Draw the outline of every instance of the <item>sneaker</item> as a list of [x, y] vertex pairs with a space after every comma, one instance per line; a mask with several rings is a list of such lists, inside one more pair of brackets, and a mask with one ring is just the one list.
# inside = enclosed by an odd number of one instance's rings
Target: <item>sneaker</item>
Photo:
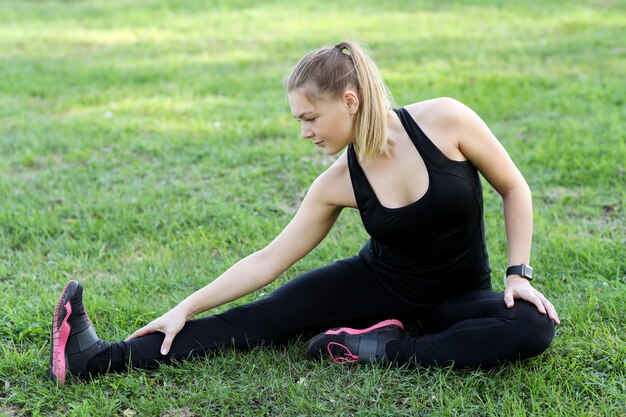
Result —
[[404, 326], [399, 320], [386, 320], [366, 329], [336, 328], [327, 331], [316, 336], [310, 340], [307, 350], [307, 355], [311, 358], [315, 358], [327, 353], [335, 363], [341, 364], [346, 363], [373, 363], [388, 364], [390, 360], [387, 355], [386, 344], [393, 340], [405, 339]]
[[109, 343], [99, 339], [89, 319], [82, 303], [82, 287], [77, 281], [73, 280], [66, 284], [55, 308], [52, 326], [52, 349], [49, 366], [49, 377], [60, 385], [64, 384], [68, 373], [81, 377], [88, 375], [86, 370], [88, 361], [108, 347]]

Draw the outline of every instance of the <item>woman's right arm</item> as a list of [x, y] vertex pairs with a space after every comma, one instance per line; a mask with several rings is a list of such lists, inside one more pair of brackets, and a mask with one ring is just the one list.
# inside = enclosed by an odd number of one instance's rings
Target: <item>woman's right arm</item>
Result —
[[340, 213], [342, 207], [327, 197], [341, 195], [341, 191], [336, 189], [339, 185], [335, 178], [335, 171], [332, 167], [314, 181], [295, 216], [283, 231], [266, 247], [242, 259], [209, 284], [193, 293], [167, 313], [132, 334], [127, 340], [147, 334], [159, 331], [165, 334], [165, 339], [162, 345], [161, 353], [166, 355], [175, 336], [193, 316], [244, 296], [270, 283], [292, 265], [307, 254], [319, 244], [331, 229]]
[[328, 233], [334, 224], [342, 208], [333, 205], [325, 201], [325, 194], [322, 182], [319, 178], [312, 185], [295, 216], [282, 232], [266, 247], [242, 259], [209, 284], [191, 295], [178, 305], [186, 313], [188, 320], [195, 315], [237, 299], [267, 285], [273, 281], [288, 268], [315, 248]]

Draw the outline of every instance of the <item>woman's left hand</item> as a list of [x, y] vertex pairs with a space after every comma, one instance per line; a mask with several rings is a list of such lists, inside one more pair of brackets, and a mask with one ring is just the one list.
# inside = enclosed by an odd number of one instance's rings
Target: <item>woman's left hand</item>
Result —
[[549, 318], [557, 324], [561, 324], [557, 313], [554, 307], [550, 301], [546, 299], [544, 295], [538, 291], [531, 285], [529, 281], [524, 278], [518, 277], [510, 277], [508, 279], [506, 288], [504, 294], [504, 301], [509, 309], [514, 306], [514, 299], [517, 298], [525, 300], [535, 305], [541, 314], [547, 314]]

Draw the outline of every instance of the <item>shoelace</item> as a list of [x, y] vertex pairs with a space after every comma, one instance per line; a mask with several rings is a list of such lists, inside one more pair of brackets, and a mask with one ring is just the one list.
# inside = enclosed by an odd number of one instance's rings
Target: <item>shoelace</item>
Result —
[[[327, 344], [327, 349], [330, 356], [334, 363], [338, 364], [353, 363], [358, 362], [358, 356], [353, 354], [347, 347], [339, 343], [331, 342]], [[335, 345], [344, 350], [340, 356], [335, 357], [332, 352], [331, 346]]]

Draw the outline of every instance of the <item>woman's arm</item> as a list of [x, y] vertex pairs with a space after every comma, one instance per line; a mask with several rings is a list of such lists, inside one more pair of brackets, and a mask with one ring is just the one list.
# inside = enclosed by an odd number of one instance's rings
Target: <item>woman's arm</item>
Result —
[[[165, 337], [160, 352], [165, 355], [169, 350], [174, 337], [193, 316], [246, 295], [270, 283], [288, 268], [315, 248], [328, 233], [334, 224], [343, 206], [336, 203], [338, 195], [342, 195], [342, 191], [337, 189], [341, 182], [336, 180], [336, 170], [331, 167], [312, 184], [297, 213], [284, 230], [266, 247], [242, 259], [209, 284], [193, 293], [168, 312], [132, 334], [127, 340], [158, 331], [164, 333]], [[334, 196], [332, 201], [328, 196]]]
[[[445, 118], [456, 146], [465, 157], [471, 162], [502, 197], [504, 206], [504, 216], [508, 247], [508, 255], [509, 265], [529, 264], [530, 259], [533, 223], [532, 199], [530, 190], [524, 178], [504, 148], [479, 116], [466, 106], [455, 100], [446, 98], [439, 104], [446, 109], [441, 111], [441, 118]], [[546, 314], [558, 323], [558, 316], [552, 304], [539, 292], [533, 288], [529, 281], [520, 276], [510, 276], [507, 280], [504, 300], [508, 307], [513, 307], [515, 298], [521, 298], [533, 303], [542, 314]]]
[[181, 302], [178, 307], [184, 312], [188, 320], [195, 315], [237, 299], [254, 291], [272, 282], [287, 269], [317, 246], [328, 233], [334, 224], [342, 208], [327, 202], [324, 183], [328, 179], [321, 176], [312, 185], [295, 216], [282, 232], [266, 247], [246, 257], [235, 264], [216, 279]]

